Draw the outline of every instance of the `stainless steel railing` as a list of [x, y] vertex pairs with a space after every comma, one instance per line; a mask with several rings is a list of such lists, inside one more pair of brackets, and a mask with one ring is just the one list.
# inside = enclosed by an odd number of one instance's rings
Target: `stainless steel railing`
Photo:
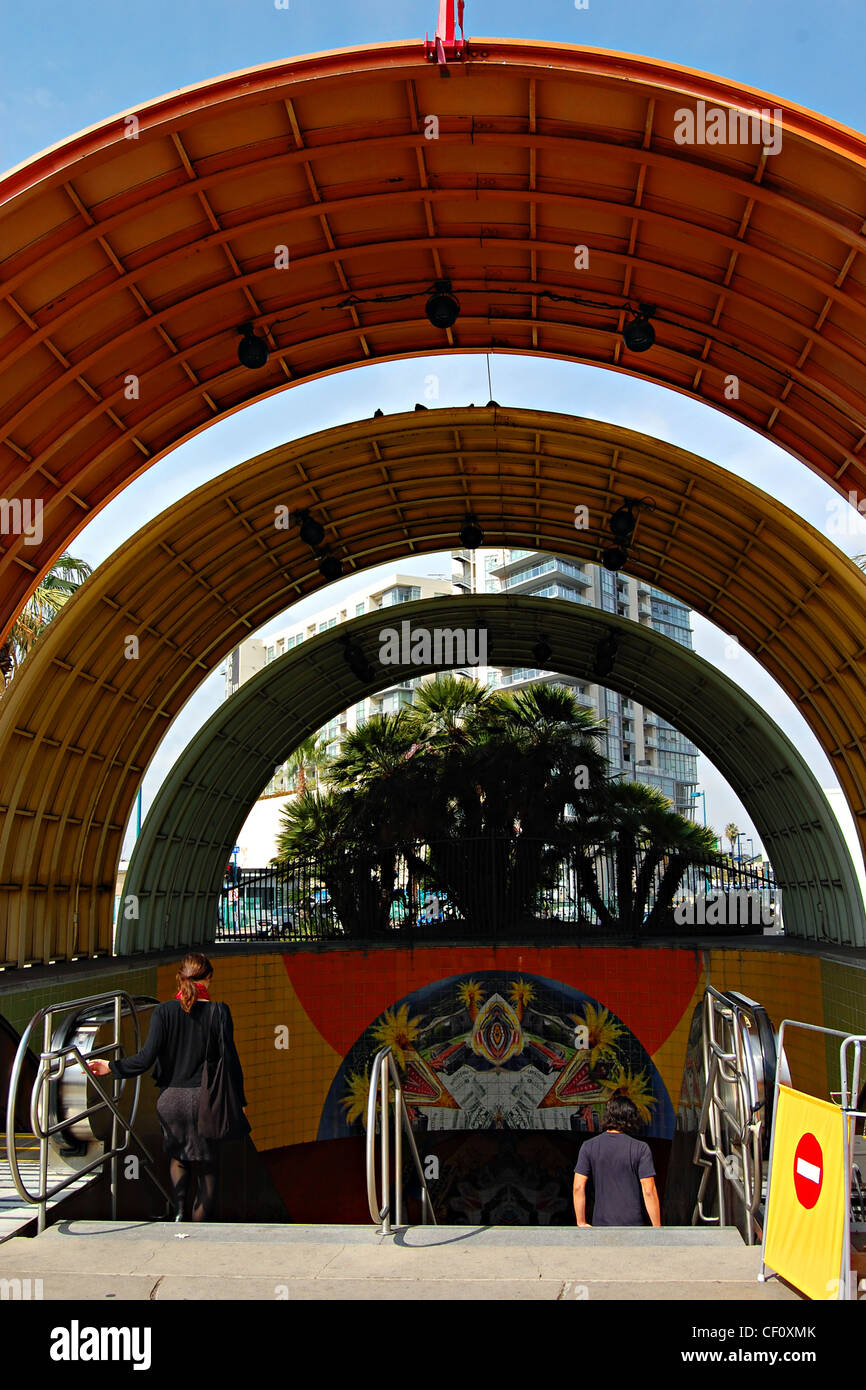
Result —
[[[745, 1238], [750, 1245], [761, 1237], [757, 1214], [762, 1200], [764, 1127], [766, 1115], [766, 1076], [755, 1012], [761, 1007], [743, 997], [725, 994], [708, 985], [705, 994], [702, 1038], [705, 1088], [693, 1161], [703, 1169], [692, 1221], [727, 1225], [726, 1183], [738, 1202], [745, 1218]], [[718, 1215], [708, 1214], [705, 1208], [712, 1176], [715, 1180]]]
[[[392, 1234], [390, 1130], [391, 1090], [393, 1085], [394, 1125], [394, 1224], [400, 1228], [404, 1223], [403, 1174], [403, 1134], [405, 1130], [414, 1164], [421, 1186], [422, 1224], [437, 1224], [427, 1183], [411, 1127], [403, 1095], [402, 1082], [389, 1045], [375, 1055], [371, 1068], [366, 1131], [366, 1168], [368, 1201], [371, 1218], [383, 1234]], [[381, 1118], [381, 1183], [383, 1200], [380, 1205], [376, 1179], [376, 1140], [377, 1118], [380, 1114]]]
[[[48, 1202], [92, 1171], [110, 1165], [111, 1218], [117, 1218], [118, 1160], [133, 1141], [142, 1152], [145, 1171], [170, 1206], [173, 1199], [156, 1174], [151, 1153], [133, 1128], [138, 1107], [141, 1077], [134, 1078], [134, 1093], [128, 1116], [118, 1105], [123, 1081], [114, 1077], [97, 1078], [87, 1070], [86, 1061], [101, 1057], [116, 1059], [121, 1051], [121, 1025], [124, 1015], [132, 1018], [136, 1052], [140, 1049], [141, 1031], [134, 1001], [123, 991], [114, 991], [45, 1007], [32, 1017], [20, 1040], [10, 1079], [7, 1108], [7, 1135], [14, 1135], [17, 1097], [23, 1063], [33, 1034], [42, 1025], [42, 1048], [39, 1055], [37, 1076], [32, 1089], [30, 1106], [31, 1128], [39, 1143], [39, 1191], [29, 1192], [21, 1175], [14, 1142], [7, 1146], [12, 1177], [19, 1195], [26, 1202], [38, 1207], [38, 1232], [45, 1230]], [[111, 1115], [111, 1139], [104, 1152], [49, 1187], [48, 1182], [49, 1145], [54, 1135], [70, 1130], [98, 1114]], [[87, 1060], [74, 1040], [54, 1047], [55, 1023], [59, 1015], [112, 1005], [113, 1040], [88, 1054]], [[101, 1099], [94, 1104], [52, 1121], [50, 1117], [50, 1087], [58, 1086], [75, 1066], [81, 1070], [73, 1079], [79, 1084], [92, 1085]], [[110, 1081], [110, 1092], [100, 1083]]]

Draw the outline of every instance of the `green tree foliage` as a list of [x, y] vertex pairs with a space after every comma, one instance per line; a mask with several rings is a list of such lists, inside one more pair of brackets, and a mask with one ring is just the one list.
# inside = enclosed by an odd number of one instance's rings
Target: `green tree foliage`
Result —
[[306, 789], [307, 780], [312, 775], [317, 782], [319, 774], [327, 768], [329, 762], [326, 745], [317, 733], [303, 741], [293, 752], [287, 761], [289, 771], [295, 774], [298, 794], [303, 795]]
[[737, 840], [741, 832], [735, 823], [731, 822], [726, 825], [724, 833], [730, 844], [730, 851], [732, 857], [735, 853]]
[[[319, 857], [322, 875], [340, 920], [361, 936], [388, 927], [399, 858], [410, 866], [410, 915], [421, 885], [445, 895], [463, 921], [490, 919], [492, 906], [504, 927], [531, 914], [539, 894], [555, 885], [564, 855], [578, 853], [583, 890], [606, 929], [625, 934], [653, 924], [669, 906], [689, 864], [712, 859], [714, 833], [678, 816], [659, 792], [638, 784], [611, 781], [597, 741], [605, 728], [569, 689], [540, 683], [517, 692], [487, 691], [472, 679], [446, 674], [421, 684], [414, 707], [374, 718], [346, 736], [340, 755], [329, 763], [327, 792], [306, 792], [284, 811], [277, 858]], [[599, 847], [616, 855], [615, 893], [603, 892], [597, 876]], [[657, 878], [661, 886], [651, 913], [648, 904]]]
[[0, 692], [10, 684], [16, 672], [46, 627], [92, 572], [91, 567], [85, 562], [64, 554], [43, 578], [17, 618], [7, 638], [0, 646], [0, 674], [3, 683]]

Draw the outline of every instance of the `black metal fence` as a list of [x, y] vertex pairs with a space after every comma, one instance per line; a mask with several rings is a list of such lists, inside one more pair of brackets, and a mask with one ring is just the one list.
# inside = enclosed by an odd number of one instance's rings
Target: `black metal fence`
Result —
[[781, 929], [781, 902], [772, 871], [719, 855], [711, 864], [683, 863], [676, 851], [643, 844], [623, 860], [608, 844], [564, 851], [521, 836], [511, 840], [454, 840], [377, 850], [345, 848], [327, 855], [292, 860], [259, 869], [235, 869], [227, 875], [219, 903], [218, 941], [259, 940], [312, 941], [406, 937], [430, 939], [457, 934], [493, 936], [598, 933], [617, 935], [761, 933], [766, 926]]

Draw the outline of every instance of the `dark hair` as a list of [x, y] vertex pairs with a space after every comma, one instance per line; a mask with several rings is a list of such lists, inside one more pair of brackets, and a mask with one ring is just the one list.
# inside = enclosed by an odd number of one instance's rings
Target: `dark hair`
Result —
[[636, 1106], [629, 1098], [620, 1094], [614, 1094], [608, 1102], [605, 1109], [602, 1124], [603, 1130], [616, 1129], [633, 1136], [638, 1134], [642, 1126], [640, 1116]]
[[195, 982], [208, 980], [213, 975], [213, 968], [209, 960], [205, 955], [198, 953], [191, 953], [186, 955], [180, 964], [176, 978], [181, 997], [181, 1006], [188, 1014], [198, 998]]

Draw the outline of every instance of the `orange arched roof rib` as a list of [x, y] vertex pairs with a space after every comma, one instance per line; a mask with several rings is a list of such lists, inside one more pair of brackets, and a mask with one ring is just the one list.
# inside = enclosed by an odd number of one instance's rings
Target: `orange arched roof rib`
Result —
[[[680, 598], [736, 636], [795, 701], [836, 769], [864, 841], [866, 834], [866, 673], [863, 624], [866, 577], [820, 533], [768, 495], [696, 455], [620, 427], [546, 412], [492, 409], [442, 409], [355, 422], [279, 446], [212, 481], [153, 521], [106, 561], [52, 624], [4, 698], [0, 736], [0, 911], [6, 926], [5, 961], [21, 964], [110, 948], [114, 875], [124, 827], [145, 769], [172, 720], [205, 676], [230, 649], [303, 596], [323, 586], [316, 563], [294, 529], [276, 529], [276, 507], [312, 509], [349, 575], [405, 556], [453, 548], [466, 509], [477, 513], [490, 546], [526, 547], [597, 561], [610, 536], [605, 522], [624, 497], [652, 498], [656, 508], [642, 510], [627, 570], [638, 578]], [[589, 507], [589, 530], [574, 529], [577, 504]], [[126, 659], [128, 636], [139, 637], [140, 659]]]
[[[866, 222], [866, 142], [861, 135], [782, 99], [702, 73], [640, 57], [545, 43], [479, 38], [445, 84], [415, 42], [345, 50], [269, 64], [163, 97], [136, 110], [135, 140], [123, 114], [40, 154], [0, 181], [0, 236], [7, 251], [0, 292], [0, 497], [43, 503], [43, 540], [0, 535], [0, 633], [7, 629], [37, 579], [102, 505], [175, 445], [246, 405], [293, 384], [357, 365], [443, 351], [535, 353], [629, 372], [712, 404], [771, 438], [845, 494], [866, 495], [866, 283], [862, 255]], [[700, 100], [719, 106], [782, 112], [782, 148], [769, 156], [758, 146], [679, 146], [674, 139], [675, 112]], [[621, 345], [624, 304], [655, 303], [657, 346], [637, 357]], [[422, 312], [426, 291], [440, 276], [452, 279], [463, 313], [447, 334], [433, 329]], [[237, 328], [249, 320], [268, 338], [272, 357], [263, 372], [248, 372], [236, 360]], [[589, 247], [589, 268], [575, 270], [574, 246]], [[288, 245], [291, 266], [275, 269], [274, 248]], [[439, 117], [438, 139], [425, 138], [426, 115]], [[591, 299], [594, 308], [552, 297]], [[412, 295], [391, 303], [375, 296]]]

